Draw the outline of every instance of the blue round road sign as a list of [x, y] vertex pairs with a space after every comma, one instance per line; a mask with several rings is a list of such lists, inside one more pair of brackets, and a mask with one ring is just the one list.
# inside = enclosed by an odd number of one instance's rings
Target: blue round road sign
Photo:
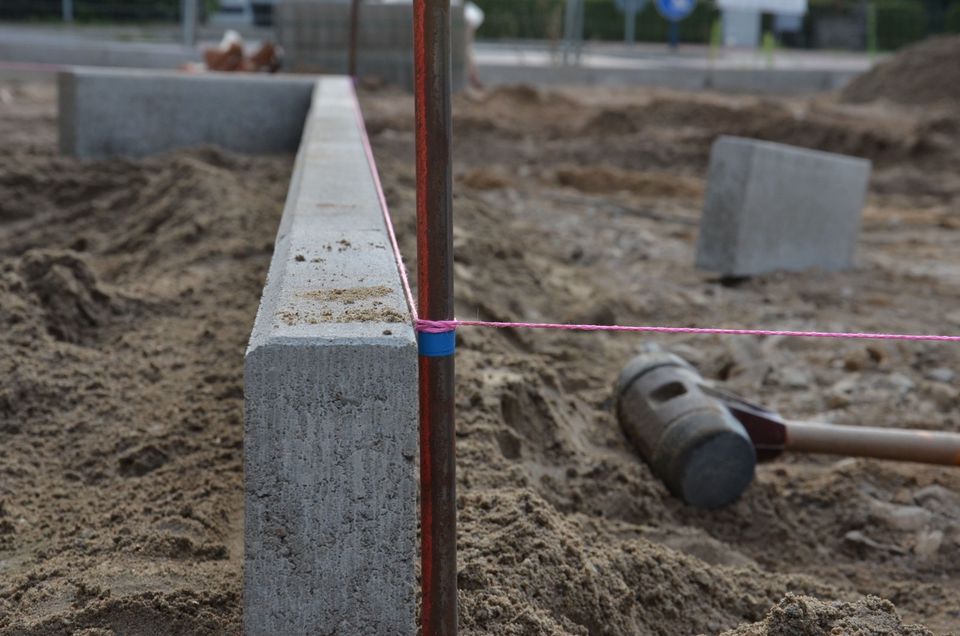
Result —
[[696, 4], [696, 0], [656, 0], [655, 4], [660, 14], [666, 19], [674, 22], [682, 20], [690, 15], [694, 9]]

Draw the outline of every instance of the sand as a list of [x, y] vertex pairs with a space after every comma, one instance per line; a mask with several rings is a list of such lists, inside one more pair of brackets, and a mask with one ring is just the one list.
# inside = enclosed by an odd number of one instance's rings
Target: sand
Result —
[[[793, 416], [847, 423], [960, 430], [956, 381], [960, 352], [956, 347], [873, 343], [497, 331], [463, 328], [458, 337], [458, 422], [462, 628], [465, 634], [714, 634], [758, 621], [750, 633], [860, 633], [923, 633], [913, 622], [941, 632], [960, 629], [960, 582], [956, 565], [960, 547], [960, 475], [949, 469], [851, 459], [791, 456], [763, 467], [746, 497], [728, 509], [713, 513], [693, 511], [670, 497], [630, 446], [612, 413], [614, 381], [623, 365], [646, 343], [657, 342], [696, 364], [707, 377]], [[930, 134], [925, 112], [852, 107], [828, 97], [786, 100], [687, 94], [650, 90], [544, 92], [518, 86], [458, 98], [455, 109], [455, 227], [457, 311], [460, 318], [664, 325], [957, 332], [959, 287], [957, 139]], [[857, 268], [849, 273], [769, 274], [730, 287], [691, 268], [709, 144], [720, 133], [747, 135], [867, 157], [876, 162]], [[413, 137], [407, 97], [368, 94], [364, 105], [386, 191], [409, 263], [414, 255]], [[862, 599], [871, 594], [895, 601], [900, 620], [889, 605]], [[783, 601], [790, 592], [821, 600]], [[778, 602], [783, 611], [764, 619]]]
[[860, 103], [882, 100], [903, 104], [930, 106], [939, 104], [957, 107], [960, 101], [960, 35], [951, 35], [932, 38], [906, 48], [879, 64], [869, 72], [851, 82], [842, 92], [842, 98], [847, 102]]
[[[285, 192], [290, 158], [243, 158], [206, 148], [140, 161], [79, 162], [55, 157], [53, 98], [49, 89], [13, 88], [0, 111], [0, 469], [0, 634], [233, 634], [239, 632], [242, 550], [242, 361]], [[948, 345], [904, 344], [490, 331], [464, 328], [458, 336], [457, 424], [461, 626], [466, 635], [609, 634], [913, 634], [960, 631], [960, 475], [951, 469], [827, 457], [787, 457], [763, 467], [745, 498], [723, 512], [696, 512], [670, 497], [629, 445], [612, 414], [612, 385], [621, 366], [645, 343], [660, 342], [729, 388], [800, 418], [960, 431], [957, 403], [960, 349]], [[778, 100], [640, 90], [543, 92], [523, 87], [462, 96], [456, 101], [456, 296], [459, 317], [609, 323], [960, 332], [958, 136], [925, 111], [841, 104], [832, 98]], [[728, 286], [691, 268], [710, 141], [722, 133], [742, 134], [865, 156], [876, 161], [857, 268], [849, 273], [772, 274]], [[398, 92], [367, 92], [362, 100], [387, 194], [410, 265], [414, 250], [412, 100]]]
[[141, 161], [78, 162], [54, 156], [51, 92], [14, 91], [14, 101], [0, 111], [0, 350], [0, 634], [223, 634], [239, 632], [242, 554], [242, 362], [288, 180], [290, 158], [239, 158], [209, 148]]

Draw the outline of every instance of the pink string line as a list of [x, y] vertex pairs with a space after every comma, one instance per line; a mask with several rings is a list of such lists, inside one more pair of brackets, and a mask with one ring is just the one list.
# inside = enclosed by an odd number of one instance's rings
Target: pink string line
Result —
[[416, 330], [423, 333], [445, 333], [460, 327], [519, 328], [582, 331], [632, 332], [678, 334], [715, 335], [771, 336], [845, 339], [960, 342], [960, 336], [922, 335], [875, 333], [802, 331], [778, 330], [706, 328], [679, 327], [634, 326], [542, 323], [502, 322], [459, 320], [437, 321], [418, 319], [414, 321]]
[[771, 336], [862, 340], [960, 342], [960, 336], [881, 333], [837, 332], [749, 329], [704, 328], [684, 327], [603, 325], [482, 321], [478, 320], [428, 320], [419, 318], [414, 297], [396, 235], [392, 218], [388, 208], [355, 90], [354, 88], [354, 106], [369, 167], [374, 180], [386, 228], [401, 280], [405, 298], [411, 313], [415, 330], [421, 333], [446, 333], [461, 327], [480, 327], [504, 329], [511, 328], [594, 332], [621, 332], [737, 336]]
[[356, 90], [355, 83], [351, 83], [351, 90], [353, 94], [353, 104], [369, 169], [374, 182], [385, 224], [397, 267], [401, 280], [406, 301], [415, 326], [419, 321], [417, 309], [405, 265], [401, 254], [392, 219], [386, 200], [370, 143]]

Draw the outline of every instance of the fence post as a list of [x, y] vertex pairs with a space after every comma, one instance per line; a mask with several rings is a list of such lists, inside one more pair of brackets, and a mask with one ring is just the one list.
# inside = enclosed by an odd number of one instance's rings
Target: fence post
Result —
[[876, 55], [878, 51], [877, 14], [876, 4], [872, 1], [867, 4], [866, 11], [867, 33], [867, 49], [871, 62], [875, 60]]
[[358, 41], [360, 4], [362, 0], [352, 0], [350, 19], [349, 50], [348, 55], [348, 74], [356, 80], [358, 75], [357, 61], [358, 51]]
[[182, 28], [183, 42], [184, 46], [191, 47], [196, 46], [196, 28], [198, 20], [198, 7], [197, 0], [182, 0]]
[[632, 44], [636, 42], [636, 22], [638, 10], [638, 0], [625, 0], [624, 12], [625, 14], [625, 42]]
[[573, 53], [575, 62], [579, 63], [583, 39], [584, 21], [584, 4], [583, 0], [566, 0], [566, 10], [564, 24], [563, 65], [569, 65], [569, 56]]

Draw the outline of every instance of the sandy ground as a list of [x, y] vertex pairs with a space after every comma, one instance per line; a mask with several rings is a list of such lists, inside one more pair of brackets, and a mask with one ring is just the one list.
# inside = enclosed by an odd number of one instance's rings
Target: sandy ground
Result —
[[79, 162], [55, 157], [55, 112], [53, 88], [6, 89], [6, 103], [0, 105], [0, 442], [0, 634], [239, 634], [242, 557], [242, 357], [270, 256], [289, 176], [290, 158], [241, 158], [203, 149], [144, 161]]
[[[55, 108], [51, 88], [6, 86], [0, 105], [0, 545], [0, 634], [236, 634], [240, 626], [242, 397], [242, 355], [258, 299], [285, 190], [289, 158], [249, 159], [204, 149], [141, 161], [85, 163], [55, 157]], [[461, 623], [463, 634], [737, 634], [914, 634], [960, 630], [960, 475], [951, 469], [826, 457], [788, 457], [763, 467], [745, 498], [720, 513], [697, 512], [672, 499], [630, 447], [612, 414], [612, 385], [621, 366], [645, 343], [660, 342], [730, 388], [794, 416], [854, 424], [959, 429], [960, 348], [944, 345], [550, 333], [462, 329], [458, 354], [458, 422]], [[456, 104], [456, 273], [458, 313], [463, 318], [960, 333], [959, 116], [948, 108], [911, 110], [886, 104], [844, 105], [831, 98], [787, 101], [636, 90], [551, 92], [519, 88], [459, 97]], [[875, 169], [855, 271], [760, 276], [731, 286], [692, 269], [693, 252], [709, 143], [720, 133], [748, 135], [870, 157]], [[412, 102], [402, 94], [378, 89], [362, 98], [382, 175], [408, 260], [414, 262]]]
[[[796, 417], [848, 423], [958, 430], [957, 346], [692, 337], [643, 338], [631, 335], [464, 330], [458, 355], [458, 420], [461, 592], [465, 634], [646, 634], [714, 633], [760, 619], [787, 591], [846, 601], [873, 594], [893, 601], [904, 618], [942, 632], [959, 629], [960, 474], [948, 469], [850, 459], [792, 456], [761, 468], [756, 483], [739, 503], [716, 514], [690, 510], [667, 495], [627, 442], [612, 414], [612, 385], [620, 369], [645, 342], [660, 342], [730, 388]], [[956, 113], [926, 109], [914, 112], [883, 105], [851, 107], [829, 98], [781, 100], [682, 94], [650, 90], [542, 92], [520, 87], [458, 98], [455, 113], [457, 306], [459, 317], [504, 320], [954, 333], [960, 328], [960, 280]], [[868, 157], [876, 162], [856, 270], [838, 274], [815, 273], [763, 275], [730, 287], [692, 268], [709, 144], [720, 133], [752, 136]], [[364, 104], [387, 194], [410, 263], [414, 252], [413, 142], [407, 97], [369, 95]], [[854, 633], [910, 632], [886, 621], [893, 609], [873, 601], [837, 611], [792, 598], [751, 633]], [[785, 616], [801, 631], [782, 631]]]

